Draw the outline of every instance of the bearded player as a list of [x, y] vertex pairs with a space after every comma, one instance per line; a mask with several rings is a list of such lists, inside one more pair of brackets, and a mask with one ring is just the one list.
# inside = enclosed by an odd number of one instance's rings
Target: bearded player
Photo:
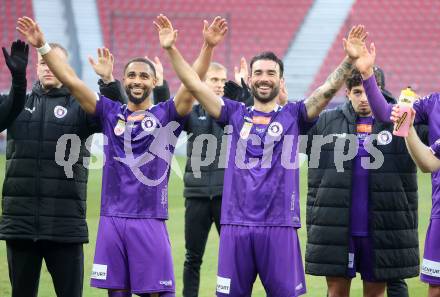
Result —
[[[181, 87], [173, 100], [169, 100], [154, 106], [148, 98], [156, 83], [156, 75], [154, 65], [147, 60], [137, 58], [130, 61], [124, 71], [124, 84], [129, 100], [127, 105], [116, 103], [91, 91], [77, 76], [67, 63], [58, 58], [47, 43], [37, 24], [30, 17], [19, 18], [17, 29], [39, 52], [53, 73], [72, 93], [86, 112], [94, 115], [99, 119], [108, 142], [104, 149], [106, 162], [104, 166], [101, 205], [101, 214], [92, 274], [92, 286], [107, 289], [110, 297], [127, 297], [133, 293], [142, 296], [174, 296], [175, 288], [170, 244], [165, 223], [168, 216], [167, 189], [171, 156], [186, 115], [191, 111], [193, 100], [191, 94]], [[214, 47], [222, 40], [227, 30], [226, 20], [216, 17], [210, 26], [205, 22], [203, 33], [204, 39], [202, 50], [194, 66], [195, 70], [203, 77], [208, 69]]]
[[[290, 102], [282, 106], [276, 104], [279, 94], [280, 84], [283, 79], [283, 62], [272, 53], [267, 52], [254, 57], [250, 63], [251, 71], [249, 81], [255, 102], [253, 107], [246, 108], [243, 104], [219, 97], [202, 82], [180, 54], [175, 45], [177, 34], [168, 18], [160, 14], [155, 24], [159, 34], [161, 45], [166, 51], [177, 74], [183, 83], [199, 101], [207, 112], [221, 123], [232, 125], [232, 138], [229, 148], [229, 158], [225, 174], [222, 207], [219, 258], [217, 285], [217, 296], [251, 296], [253, 284], [258, 273], [269, 297], [290, 297], [302, 295], [306, 291], [303, 268], [297, 230], [300, 226], [299, 197], [299, 170], [290, 164], [297, 156], [298, 135], [307, 131], [321, 112], [344, 82], [351, 70], [353, 60], [358, 56], [358, 52], [347, 52], [348, 55], [322, 86], [313, 92], [311, 96], [304, 101]], [[367, 37], [362, 25], [351, 30], [348, 40], [343, 43], [360, 42]], [[272, 153], [270, 159], [265, 152], [268, 147]]]

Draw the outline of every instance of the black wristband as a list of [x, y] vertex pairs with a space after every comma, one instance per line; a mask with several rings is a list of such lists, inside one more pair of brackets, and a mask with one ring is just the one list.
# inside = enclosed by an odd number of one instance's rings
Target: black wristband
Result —
[[112, 81], [108, 83], [106, 83], [101, 79], [98, 80], [98, 85], [101, 87], [109, 86], [111, 84], [116, 82], [116, 80]]

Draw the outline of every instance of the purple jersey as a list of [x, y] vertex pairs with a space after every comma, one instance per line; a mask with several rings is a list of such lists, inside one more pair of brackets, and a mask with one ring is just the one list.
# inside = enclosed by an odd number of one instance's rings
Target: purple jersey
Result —
[[111, 216], [137, 218], [147, 218], [168, 219], [168, 183], [170, 164], [178, 136], [182, 130], [182, 124], [185, 118], [178, 115], [173, 99], [151, 107], [146, 111], [131, 112], [126, 106], [100, 95], [95, 114], [99, 119], [107, 142], [104, 148], [105, 162], [103, 170], [101, 202], [101, 216]]
[[369, 153], [364, 149], [364, 140], [372, 133], [373, 117], [359, 117], [357, 121], [357, 136], [359, 145], [358, 152], [353, 161], [352, 188], [352, 198], [350, 222], [351, 232], [352, 236], [368, 236], [368, 209], [369, 193], [368, 174], [368, 170], [363, 168], [361, 165], [361, 161], [362, 157], [368, 157]]
[[298, 135], [307, 131], [315, 123], [307, 120], [307, 112], [303, 101], [291, 102], [282, 107], [278, 106], [272, 112], [266, 113], [257, 111], [250, 107], [246, 108], [244, 104], [224, 98], [219, 122], [232, 126], [231, 140], [228, 149], [228, 156], [227, 167], [225, 171], [221, 220], [222, 224], [257, 226], [287, 226], [300, 227], [299, 192], [299, 171], [296, 163], [298, 156], [297, 151]]
[[[430, 145], [434, 144], [436, 140], [440, 138], [440, 111], [440, 93], [434, 93], [414, 102], [413, 107], [416, 111], [414, 124], [424, 124], [429, 126], [429, 143]], [[389, 118], [391, 114], [392, 105], [387, 103], [377, 86], [374, 74], [368, 79], [363, 81], [363, 83], [369, 103], [374, 114], [375, 118], [383, 122], [391, 122]], [[431, 218], [440, 218], [440, 171], [432, 172], [432, 205]]]
[[[440, 93], [434, 93], [414, 102], [413, 107], [416, 111], [415, 122], [417, 124], [427, 124], [429, 128], [429, 145], [435, 145], [435, 143], [440, 137]], [[431, 218], [435, 219], [440, 218], [440, 171], [435, 171], [437, 172], [432, 173], [432, 205]]]
[[430, 147], [430, 149], [435, 156], [439, 159], [440, 159], [440, 139], [436, 140]]

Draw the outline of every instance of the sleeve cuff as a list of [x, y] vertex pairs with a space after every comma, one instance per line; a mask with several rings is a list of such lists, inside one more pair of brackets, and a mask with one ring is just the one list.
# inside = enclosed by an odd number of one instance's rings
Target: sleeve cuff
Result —
[[366, 89], [366, 87], [371, 87], [372, 85], [376, 85], [377, 87], [377, 84], [374, 73], [373, 75], [371, 75], [368, 79], [364, 80], [363, 81], [363, 85]]

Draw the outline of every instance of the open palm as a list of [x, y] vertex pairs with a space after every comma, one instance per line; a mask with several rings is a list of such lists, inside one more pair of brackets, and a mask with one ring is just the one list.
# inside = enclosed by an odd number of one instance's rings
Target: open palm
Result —
[[214, 47], [215, 46], [222, 41], [228, 29], [226, 19], [217, 16], [209, 26], [208, 23], [205, 19], [204, 24], [203, 34], [205, 42], [209, 45]]
[[89, 56], [89, 62], [93, 68], [96, 74], [100, 76], [101, 77], [110, 78], [112, 75], [113, 70], [114, 60], [113, 56], [107, 48], [98, 48], [97, 53], [98, 51], [98, 58], [96, 63], [91, 56], [90, 58]]
[[368, 34], [365, 30], [364, 26], [360, 25], [358, 25], [353, 27], [350, 31], [348, 36], [346, 40], [344, 37], [343, 41], [344, 49], [347, 54], [350, 58], [354, 60], [360, 57], [364, 49], [365, 45], [365, 39], [367, 38]]
[[359, 58], [355, 61], [355, 66], [358, 71], [362, 73], [372, 72], [373, 71], [373, 67], [375, 63], [375, 58], [376, 56], [374, 43], [371, 43], [370, 48], [369, 50], [365, 45], [364, 47]]
[[18, 19], [17, 24], [17, 31], [21, 33], [28, 43], [37, 48], [42, 47], [45, 43], [44, 35], [42, 31], [40, 29], [37, 23], [34, 22], [31, 18], [27, 17], [23, 17]]
[[348, 38], [343, 40], [344, 44], [344, 49], [347, 54], [351, 59], [355, 61], [355, 67], [362, 73], [367, 71], [374, 66], [375, 58], [375, 51], [374, 44], [370, 44], [370, 51], [366, 46], [365, 41], [368, 35], [363, 25], [359, 25], [352, 28], [349, 33]]
[[234, 74], [235, 82], [240, 85], [241, 85], [241, 82], [242, 78], [245, 82], [247, 80], [249, 75], [248, 72], [247, 62], [245, 58], [243, 56], [240, 60], [240, 65], [239, 69], [236, 65], [234, 68]]
[[154, 24], [159, 34], [159, 38], [161, 46], [165, 49], [169, 49], [170, 48], [175, 44], [177, 37], [177, 30], [174, 30], [172, 25], [169, 19], [165, 16], [161, 14], [157, 17], [157, 18]]
[[160, 60], [157, 56], [154, 59], [154, 60], [151, 59], [147, 56], [144, 57], [151, 62], [154, 66], [156, 74], [157, 84], [157, 86], [161, 86], [163, 85], [164, 75], [164, 71], [163, 66]]

